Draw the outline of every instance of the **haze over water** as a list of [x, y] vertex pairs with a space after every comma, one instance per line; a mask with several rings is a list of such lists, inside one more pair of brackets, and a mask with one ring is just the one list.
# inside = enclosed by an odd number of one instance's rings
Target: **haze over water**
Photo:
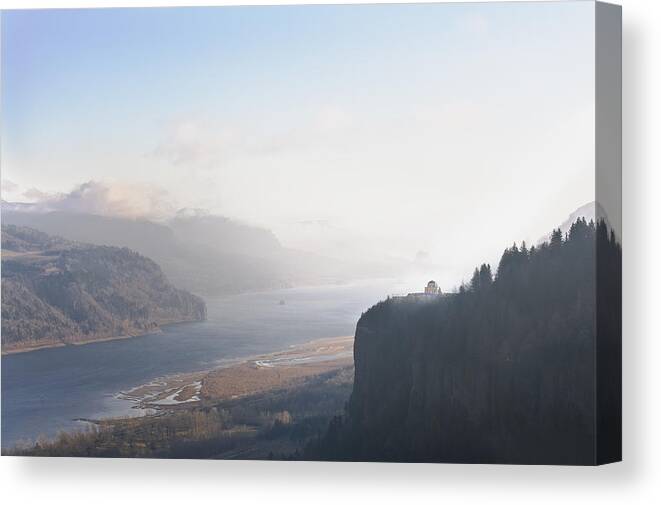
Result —
[[34, 440], [40, 435], [53, 436], [59, 431], [84, 426], [75, 418], [93, 418], [137, 414], [132, 402], [115, 398], [117, 393], [165, 375], [197, 371], [218, 366], [232, 359], [275, 351], [291, 345], [321, 338], [354, 334], [356, 323], [362, 312], [391, 293], [415, 289], [415, 285], [392, 280], [383, 280], [357, 284], [276, 290], [207, 300], [208, 319], [203, 322], [175, 324], [164, 328], [162, 333], [121, 340], [47, 349], [2, 357], [2, 447], [9, 447], [23, 440]]

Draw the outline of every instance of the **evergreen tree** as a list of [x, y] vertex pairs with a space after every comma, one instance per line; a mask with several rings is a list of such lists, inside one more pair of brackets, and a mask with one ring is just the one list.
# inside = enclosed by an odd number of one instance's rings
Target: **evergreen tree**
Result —
[[[468, 290], [462, 285], [456, 294], [425, 303], [414, 300], [391, 300], [379, 303], [364, 313], [357, 325], [354, 354], [356, 366], [354, 386], [344, 422], [334, 418], [315, 458], [362, 460], [585, 464], [594, 462], [595, 448], [594, 391], [598, 391], [600, 404], [607, 407], [596, 420], [600, 433], [609, 434], [599, 440], [618, 440], [621, 385], [621, 246], [603, 220], [588, 223], [583, 217], [572, 224], [565, 240], [560, 229], [554, 230], [548, 243], [528, 249], [525, 243], [504, 250], [494, 279], [489, 265], [483, 264], [474, 270]], [[609, 445], [599, 450], [616, 454], [620, 448]], [[595, 376], [595, 347], [600, 365]]]

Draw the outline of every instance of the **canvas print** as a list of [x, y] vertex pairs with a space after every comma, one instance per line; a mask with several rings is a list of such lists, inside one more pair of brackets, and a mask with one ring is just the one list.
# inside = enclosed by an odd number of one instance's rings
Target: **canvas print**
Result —
[[3, 456], [51, 456], [593, 465], [621, 460], [621, 8], [589, 1], [556, 2], [19, 10], [1, 12], [2, 325], [1, 443]]

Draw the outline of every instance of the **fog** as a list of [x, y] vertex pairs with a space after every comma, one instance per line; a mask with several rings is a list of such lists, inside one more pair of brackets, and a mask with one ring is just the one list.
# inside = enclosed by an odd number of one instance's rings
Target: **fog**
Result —
[[[220, 216], [272, 232], [283, 248], [308, 253], [306, 261], [329, 258], [355, 272], [360, 265], [379, 264], [374, 273], [435, 278], [447, 290], [468, 279], [476, 263], [497, 261], [502, 250], [514, 241], [536, 242], [580, 206], [594, 200], [594, 45], [590, 4], [571, 3], [544, 6], [546, 17], [519, 3], [496, 11], [485, 5], [341, 7], [284, 9], [279, 12], [294, 24], [260, 23], [266, 11], [252, 9], [235, 25], [236, 10], [171, 11], [150, 17], [149, 10], [120, 10], [92, 19], [77, 11], [7, 15], [3, 43], [2, 199], [31, 205], [21, 211], [42, 212], [60, 211], [166, 222], [179, 213]], [[128, 40], [117, 40], [119, 22], [138, 27]], [[175, 26], [186, 38], [160, 37]], [[51, 61], [28, 70], [19, 61]], [[88, 40], [98, 54], [82, 51], [80, 40]], [[263, 45], [251, 42], [255, 32], [265, 38]], [[60, 83], [58, 95], [46, 82]], [[66, 46], [57, 36], [67, 30]], [[20, 42], [32, 36], [30, 47]], [[227, 41], [237, 44], [228, 52]]]

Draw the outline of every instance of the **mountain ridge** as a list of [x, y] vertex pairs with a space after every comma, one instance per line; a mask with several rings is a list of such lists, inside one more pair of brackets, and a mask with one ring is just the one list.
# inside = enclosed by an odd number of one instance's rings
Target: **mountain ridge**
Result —
[[91, 245], [56, 237], [34, 229], [2, 224], [2, 353], [13, 352], [48, 346], [75, 344], [131, 336], [159, 331], [162, 325], [177, 322], [202, 320], [206, 318], [206, 305], [201, 298], [174, 287], [154, 261], [127, 248]]

